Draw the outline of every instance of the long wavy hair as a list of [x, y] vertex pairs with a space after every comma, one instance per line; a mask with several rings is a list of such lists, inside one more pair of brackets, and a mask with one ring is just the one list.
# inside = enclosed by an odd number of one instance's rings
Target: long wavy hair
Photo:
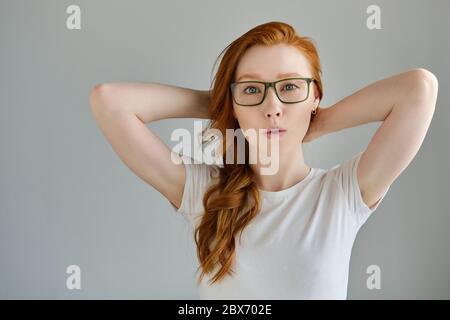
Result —
[[[219, 167], [218, 182], [206, 191], [203, 198], [204, 213], [199, 224], [195, 229], [194, 237], [197, 248], [197, 254], [200, 264], [198, 269], [202, 269], [198, 282], [207, 274], [212, 273], [217, 267], [218, 270], [211, 279], [210, 284], [222, 280], [225, 276], [234, 274], [232, 267], [235, 256], [235, 237], [239, 231], [242, 236], [242, 231], [260, 211], [261, 205], [259, 190], [254, 180], [254, 174], [249, 165], [249, 143], [245, 140], [245, 163], [238, 164], [236, 160], [237, 148], [235, 141], [235, 136], [232, 141], [221, 143], [222, 149], [221, 155], [223, 162], [223, 167]], [[288, 24], [274, 21], [259, 25], [245, 33], [226, 47], [216, 59], [214, 67], [220, 57], [224, 54], [216, 74], [212, 82], [212, 87], [210, 91], [209, 117], [211, 121], [206, 129], [202, 133], [202, 137], [207, 130], [216, 129], [222, 133], [222, 137], [226, 137], [226, 129], [239, 130], [239, 125], [233, 114], [233, 107], [230, 84], [235, 78], [235, 73], [240, 59], [249, 48], [255, 45], [271, 46], [282, 43], [296, 47], [309, 61], [312, 71], [312, 75], [317, 81], [317, 89], [320, 100], [323, 95], [321, 77], [321, 69], [320, 62], [316, 48], [311, 38], [297, 35], [294, 28]], [[234, 147], [234, 160], [231, 164], [227, 163], [227, 149], [231, 142]], [[203, 144], [212, 142], [204, 139]], [[311, 114], [311, 122], [315, 115]]]

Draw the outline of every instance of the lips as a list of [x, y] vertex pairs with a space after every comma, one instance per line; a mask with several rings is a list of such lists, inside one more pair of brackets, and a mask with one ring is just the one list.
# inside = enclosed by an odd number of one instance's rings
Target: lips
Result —
[[285, 132], [286, 130], [282, 128], [266, 128], [268, 129], [264, 129], [264, 133], [267, 134], [274, 133], [278, 133]]
[[284, 136], [286, 131], [285, 129], [277, 128], [270, 128], [265, 130], [265, 134], [268, 139], [272, 139], [274, 137], [280, 137], [280, 138]]

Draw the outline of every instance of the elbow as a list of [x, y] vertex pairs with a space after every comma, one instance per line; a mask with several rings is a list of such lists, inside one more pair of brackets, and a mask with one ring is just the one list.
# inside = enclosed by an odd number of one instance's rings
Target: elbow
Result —
[[433, 97], [437, 96], [438, 88], [438, 80], [436, 76], [430, 71], [424, 68], [417, 68], [412, 70], [412, 75], [414, 91], [420, 94], [428, 97], [432, 96]]
[[90, 93], [89, 100], [91, 109], [96, 109], [102, 107], [102, 108], [110, 106], [110, 104], [111, 103], [107, 102], [112, 100], [108, 97], [111, 95], [111, 84], [107, 83], [101, 83], [103, 84], [98, 84], [93, 87]]
[[101, 99], [100, 99], [102, 94], [101, 94], [104, 88], [104, 84], [98, 84], [94, 86], [90, 93], [89, 98], [90, 105], [91, 109], [96, 108], [101, 104]]

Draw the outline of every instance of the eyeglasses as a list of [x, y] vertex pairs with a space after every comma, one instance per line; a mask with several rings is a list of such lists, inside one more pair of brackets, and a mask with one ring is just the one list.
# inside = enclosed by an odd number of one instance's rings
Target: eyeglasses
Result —
[[309, 98], [310, 84], [312, 82], [317, 83], [317, 80], [313, 78], [288, 78], [272, 82], [252, 81], [235, 82], [230, 84], [232, 96], [235, 103], [242, 106], [255, 106], [261, 104], [264, 100], [266, 96], [268, 87], [273, 87], [278, 98], [282, 103], [292, 104], [304, 101]]

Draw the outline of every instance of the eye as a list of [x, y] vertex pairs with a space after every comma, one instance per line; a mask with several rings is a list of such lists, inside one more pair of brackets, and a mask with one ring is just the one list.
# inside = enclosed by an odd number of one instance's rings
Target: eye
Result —
[[[298, 88], [295, 84], [287, 84], [283, 87], [291, 86], [296, 87], [293, 89]], [[287, 91], [291, 91], [293, 90], [289, 90]]]
[[[248, 90], [246, 89], [252, 88], [250, 89], [255, 89], [259, 91], [259, 89], [258, 88], [253, 86], [248, 86], [250, 87], [246, 87], [244, 90], [245, 93], [250, 93], [246, 91]], [[250, 92], [253, 93], [257, 93], [255, 92]]]

